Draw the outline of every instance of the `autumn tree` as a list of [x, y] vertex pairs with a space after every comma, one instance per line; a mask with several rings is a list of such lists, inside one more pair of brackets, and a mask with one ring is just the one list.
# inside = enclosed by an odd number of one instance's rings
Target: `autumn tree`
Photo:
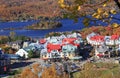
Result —
[[68, 74], [64, 73], [63, 72], [60, 76], [56, 70], [56, 66], [53, 64], [49, 67], [43, 67], [38, 63], [34, 63], [34, 64], [28, 67], [24, 68], [22, 72], [21, 73], [21, 74], [15, 76], [15, 78], [69, 78]]
[[[82, 17], [84, 18], [83, 23], [85, 26], [89, 26], [92, 21], [95, 24], [99, 25], [101, 24], [97, 23], [97, 21], [101, 21], [107, 23], [107, 24], [111, 24], [111, 21], [112, 19], [116, 19], [119, 20], [113, 16], [115, 15], [113, 14], [119, 13], [120, 4], [119, 2], [120, 0], [75, 0], [71, 1], [67, 0], [58, 0], [58, 2], [61, 8], [64, 10], [63, 15], [65, 17], [71, 18], [75, 20], [76, 22], [77, 20], [77, 18]], [[116, 27], [119, 26], [117, 23], [113, 23], [112, 25]]]
[[13, 31], [11, 31], [9, 37], [10, 35], [11, 40], [12, 39], [15, 37], [16, 33]]
[[38, 78], [38, 75], [37, 75], [33, 72], [32, 71], [29, 67], [28, 67], [24, 69], [19, 78]]
[[43, 73], [42, 74], [41, 78], [69, 78], [68, 74], [64, 73], [61, 75], [58, 74], [56, 70], [56, 66], [53, 64], [51, 67], [47, 68], [45, 68]]

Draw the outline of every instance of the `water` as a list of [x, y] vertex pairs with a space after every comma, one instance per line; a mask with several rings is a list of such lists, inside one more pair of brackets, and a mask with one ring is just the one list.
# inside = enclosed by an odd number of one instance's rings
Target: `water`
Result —
[[[67, 31], [80, 30], [85, 27], [82, 22], [83, 18], [80, 18], [77, 23], [74, 23], [74, 20], [68, 19], [63, 19], [59, 21], [61, 22], [63, 26], [59, 28], [52, 29], [42, 30], [27, 30], [23, 29], [19, 30], [14, 30], [14, 32], [18, 35], [22, 35], [32, 37], [43, 37], [50, 32], [63, 32]], [[9, 30], [5, 30], [5, 31], [1, 29], [8, 28], [18, 28], [23, 27], [34, 24], [35, 23], [37, 22], [35, 21], [31, 20], [33, 21], [21, 22], [8, 22], [0, 23], [0, 35], [7, 35], [8, 36], [11, 31]], [[97, 21], [97, 23], [99, 23], [105, 26], [108, 24], [101, 22], [103, 21]], [[113, 19], [115, 20], [111, 21], [111, 22], [115, 22], [120, 23], [120, 20]], [[114, 17], [120, 18], [120, 14], [116, 14], [118, 15], [114, 15]], [[93, 21], [92, 23], [91, 21], [91, 25], [94, 25]]]
[[[75, 30], [79, 30], [83, 28], [84, 27], [81, 21], [82, 21], [80, 18], [78, 23], [74, 23], [74, 21], [69, 19], [64, 19], [59, 21], [64, 25], [62, 27], [53, 29], [41, 30], [27, 30], [23, 29], [19, 30], [14, 30], [14, 31], [17, 35], [21, 35], [33, 37], [42, 37], [49, 33], [50, 32], [62, 32]], [[37, 23], [34, 21], [29, 21], [27, 22], [8, 22], [0, 23], [0, 35], [10, 35], [8, 34], [12, 31], [8, 30], [5, 30], [5, 31], [1, 29], [8, 28], [18, 28], [26, 26], [31, 25], [34, 23]]]

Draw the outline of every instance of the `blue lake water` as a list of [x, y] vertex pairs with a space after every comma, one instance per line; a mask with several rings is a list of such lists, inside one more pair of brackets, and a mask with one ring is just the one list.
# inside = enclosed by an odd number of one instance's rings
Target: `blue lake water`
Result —
[[[33, 37], [42, 37], [49, 33], [50, 32], [63, 32], [67, 31], [80, 30], [85, 27], [82, 22], [82, 18], [79, 18], [78, 22], [76, 23], [75, 24], [74, 20], [68, 19], [63, 19], [59, 21], [61, 22], [63, 26], [59, 28], [54, 29], [40, 30], [23, 30], [25, 29], [18, 30], [14, 30], [14, 31], [17, 35], [21, 35]], [[31, 25], [37, 22], [35, 21], [31, 20], [33, 21], [21, 22], [4, 22], [0, 23], [0, 35], [10, 35], [8, 34], [12, 31], [8, 30], [3, 30], [1, 29], [8, 28], [20, 28], [26, 26]], [[101, 22], [103, 21], [99, 21], [96, 23], [99, 23], [105, 26], [108, 24]], [[115, 22], [120, 23], [120, 20], [113, 19], [115, 20], [111, 21], [111, 22]], [[119, 18], [120, 18], [120, 14], [116, 14], [118, 15], [114, 15], [114, 17]], [[94, 26], [95, 25], [92, 21], [91, 23], [91, 27], [93, 25]]]

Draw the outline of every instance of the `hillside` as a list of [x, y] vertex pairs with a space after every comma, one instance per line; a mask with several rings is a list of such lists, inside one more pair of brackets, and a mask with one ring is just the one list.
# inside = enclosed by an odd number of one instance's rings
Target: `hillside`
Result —
[[[61, 13], [65, 11], [59, 7], [58, 0], [0, 0], [0, 19], [1, 17], [0, 21], [11, 21], [15, 20], [19, 21], [24, 20], [37, 19], [42, 17], [40, 16], [45, 17], [56, 17], [62, 15]], [[91, 5], [86, 5], [83, 7], [82, 8], [82, 12], [79, 13], [83, 13], [84, 9], [87, 12], [93, 11], [93, 7], [87, 7]], [[96, 1], [92, 1], [92, 3], [91, 2], [91, 1], [89, 2], [88, 0], [88, 4], [96, 3], [100, 3], [100, 0], [98, 2], [98, 0]], [[109, 6], [111, 7], [106, 7], [109, 8], [114, 7], [114, 6], [110, 4]], [[73, 0], [68, 0], [67, 3], [70, 3], [70, 1], [75, 1]], [[97, 8], [102, 6], [97, 6], [97, 4], [96, 4], [94, 8], [96, 7]], [[115, 4], [114, 1], [111, 1], [112, 4]]]
[[0, 18], [2, 18], [2, 20], [9, 20], [7, 21], [12, 20], [19, 20], [34, 19], [32, 18], [36, 19], [40, 17], [40, 16], [51, 17], [59, 16], [60, 12], [60, 9], [57, 3], [57, 0], [6, 0], [8, 1], [4, 0], [0, 0]]

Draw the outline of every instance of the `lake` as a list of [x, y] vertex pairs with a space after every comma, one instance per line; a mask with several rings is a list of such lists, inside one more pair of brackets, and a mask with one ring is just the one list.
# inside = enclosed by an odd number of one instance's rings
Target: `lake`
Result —
[[[18, 35], [22, 35], [32, 37], [43, 37], [50, 32], [63, 32], [76, 30], [80, 30], [85, 27], [82, 22], [83, 18], [79, 18], [77, 23], [73, 22], [75, 21], [70, 19], [65, 19], [59, 20], [62, 24], [63, 26], [59, 28], [52, 29], [42, 30], [27, 30], [23, 29], [19, 30], [14, 30], [14, 32]], [[1, 22], [0, 25], [0, 35], [7, 35], [8, 36], [11, 31], [12, 30], [3, 30], [1, 29], [8, 28], [19, 28], [31, 25], [37, 22], [38, 21], [30, 20], [32, 21], [20, 22]], [[103, 25], [104, 26], [108, 25], [107, 24], [102, 22], [103, 21], [97, 21], [97, 25], [99, 23]], [[115, 22], [120, 23], [120, 20], [116, 19], [118, 20], [115, 19], [110, 22]], [[120, 14], [116, 14], [118, 15], [114, 15], [114, 17], [119, 18], [120, 18]], [[91, 26], [94, 25], [95, 25], [92, 21], [90, 24]]]

